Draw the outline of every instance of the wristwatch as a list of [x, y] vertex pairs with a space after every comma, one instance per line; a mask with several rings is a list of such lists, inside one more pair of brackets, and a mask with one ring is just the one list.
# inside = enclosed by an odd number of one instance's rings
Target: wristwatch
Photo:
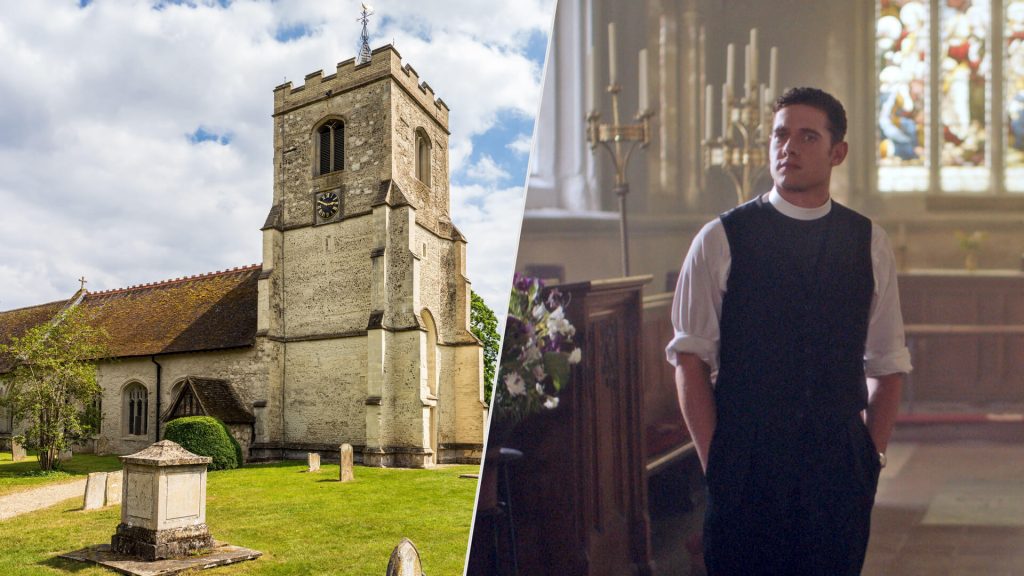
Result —
[[883, 452], [879, 452], [878, 455], [879, 462], [880, 468], [885, 468], [887, 464], [887, 458], [885, 453]]

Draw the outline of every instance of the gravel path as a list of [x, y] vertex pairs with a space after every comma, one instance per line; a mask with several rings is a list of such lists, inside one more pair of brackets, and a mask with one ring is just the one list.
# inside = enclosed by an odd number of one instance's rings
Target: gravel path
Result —
[[0, 496], [0, 521], [33, 511], [52, 506], [62, 501], [75, 497], [84, 498], [86, 479], [82, 478], [71, 482], [45, 486], [5, 496]]

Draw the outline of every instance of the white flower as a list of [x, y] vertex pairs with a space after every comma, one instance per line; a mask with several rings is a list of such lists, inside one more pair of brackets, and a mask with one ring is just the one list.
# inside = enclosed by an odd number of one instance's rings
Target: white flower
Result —
[[524, 354], [524, 361], [526, 362], [537, 361], [541, 359], [542, 355], [540, 350], [535, 344], [535, 342], [531, 342], [531, 345], [525, 349]]
[[555, 409], [558, 405], [559, 399], [556, 397], [549, 397], [544, 401], [544, 407], [547, 409]]
[[534, 319], [539, 320], [543, 318], [546, 311], [546, 307], [542, 304], [538, 304], [533, 308], [532, 313]]
[[538, 382], [538, 383], [535, 384], [535, 388], [537, 392], [537, 393], [542, 395], [544, 393], [544, 389], [542, 384]]
[[562, 307], [558, 307], [557, 309], [551, 312], [547, 320], [547, 331], [551, 334], [559, 333], [571, 336], [575, 333], [575, 329], [567, 319], [565, 319]]
[[578, 364], [581, 360], [581, 348], [575, 348], [570, 354], [567, 361], [571, 364]]
[[542, 364], [537, 364], [532, 368], [532, 373], [536, 380], [544, 380], [546, 377], [546, 373]]
[[517, 373], [513, 373], [505, 376], [505, 384], [506, 388], [512, 396], [522, 396], [526, 394], [526, 384], [522, 377]]

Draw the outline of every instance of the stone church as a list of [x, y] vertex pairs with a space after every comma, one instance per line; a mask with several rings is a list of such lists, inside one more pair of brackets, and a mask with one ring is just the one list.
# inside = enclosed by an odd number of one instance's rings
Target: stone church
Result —
[[[313, 72], [296, 88], [289, 82], [274, 89], [274, 200], [262, 228], [263, 264], [100, 292], [80, 291], [67, 300], [0, 313], [0, 341], [4, 342], [72, 306], [85, 307], [109, 334], [113, 359], [98, 362], [103, 427], [91, 446], [99, 453], [130, 454], [161, 438], [166, 422], [181, 415], [208, 414], [224, 420], [250, 459], [296, 457], [313, 450], [336, 454], [339, 443], [353, 444], [357, 459], [370, 466], [424, 467], [443, 462], [479, 461], [486, 415], [482, 384], [482, 346], [470, 331], [470, 283], [466, 276], [466, 240], [450, 220], [448, 149], [448, 107], [389, 44], [338, 64], [335, 73]], [[9, 436], [16, 424], [0, 412], [0, 436]]]

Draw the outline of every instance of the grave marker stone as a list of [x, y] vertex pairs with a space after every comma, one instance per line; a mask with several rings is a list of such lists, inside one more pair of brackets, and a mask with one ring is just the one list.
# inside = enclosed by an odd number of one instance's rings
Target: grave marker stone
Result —
[[353, 467], [354, 463], [353, 448], [350, 444], [346, 443], [340, 446], [339, 475], [339, 480], [342, 482], [354, 481], [354, 472]]
[[401, 542], [396, 546], [391, 555], [389, 561], [386, 576], [423, 576], [423, 574], [418, 551], [414, 544], [407, 538], [403, 538]]
[[106, 493], [105, 498], [105, 505], [109, 506], [121, 503], [122, 493], [122, 485], [123, 471], [115, 471], [107, 474], [106, 484], [105, 489]]
[[20, 461], [26, 458], [27, 453], [24, 447], [16, 441], [12, 439], [11, 441], [12, 451], [12, 460], [16, 462]]
[[105, 500], [107, 479], [108, 473], [104, 472], [94, 472], [88, 474], [84, 499], [83, 510], [92, 510], [104, 507]]
[[307, 454], [308, 462], [308, 472], [318, 472], [320, 469], [320, 454], [315, 452], [311, 452]]

